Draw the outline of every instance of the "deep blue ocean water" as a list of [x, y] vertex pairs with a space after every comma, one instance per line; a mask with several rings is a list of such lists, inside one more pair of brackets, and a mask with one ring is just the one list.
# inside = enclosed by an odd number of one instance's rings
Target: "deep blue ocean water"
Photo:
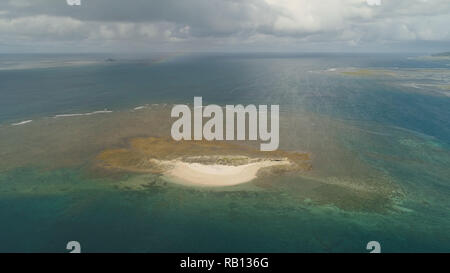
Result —
[[[238, 188], [231, 191], [204, 191], [163, 184], [143, 190], [119, 190], [107, 186], [108, 178], [91, 177], [82, 165], [44, 169], [29, 163], [19, 164], [0, 172], [0, 251], [29, 252], [41, 251], [65, 252], [65, 243], [71, 240], [80, 240], [84, 251], [131, 252], [247, 252], [366, 252], [365, 245], [368, 241], [379, 240], [385, 252], [450, 251], [450, 130], [449, 61], [423, 59], [413, 56], [386, 54], [247, 54], [167, 55], [142, 57], [114, 56], [115, 61], [106, 63], [104, 55], [0, 55], [0, 139], [11, 141], [11, 131], [21, 127], [17, 134], [34, 134], [25, 128], [60, 114], [88, 113], [107, 109], [116, 112], [126, 111], [145, 104], [192, 104], [194, 96], [202, 96], [205, 104], [279, 104], [282, 112], [317, 117], [318, 122], [330, 119], [333, 140], [326, 139], [327, 125], [322, 124], [318, 134], [308, 142], [312, 152], [322, 153], [320, 142], [338, 141], [341, 147], [378, 172], [386, 174], [405, 191], [402, 202], [397, 211], [379, 212], [346, 210], [330, 204], [309, 204], [307, 194], [304, 202], [287, 194], [295, 181], [287, 179], [279, 190], [264, 192]], [[287, 146], [301, 146], [304, 139], [289, 137]], [[349, 162], [341, 177], [351, 177], [353, 163]], [[379, 71], [371, 74], [345, 74], [345, 71]], [[3, 162], [8, 162], [10, 153], [0, 153]], [[46, 161], [45, 150], [35, 161]], [[33, 120], [30, 124], [15, 126], [10, 124]], [[70, 126], [70, 119], [64, 119], [59, 126]], [[27, 145], [33, 150], [33, 143], [18, 143], [17, 147]], [[317, 126], [311, 122], [305, 128]], [[386, 71], [397, 74], [393, 78]], [[357, 131], [365, 132], [363, 138]], [[327, 169], [326, 163], [319, 168]]]

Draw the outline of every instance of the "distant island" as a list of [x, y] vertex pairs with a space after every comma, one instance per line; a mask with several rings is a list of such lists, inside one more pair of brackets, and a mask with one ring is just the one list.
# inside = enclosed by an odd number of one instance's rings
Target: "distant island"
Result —
[[445, 52], [433, 54], [430, 56], [435, 57], [450, 57], [450, 50], [449, 52]]
[[410, 57], [410, 59], [424, 60], [433, 61], [440, 61], [444, 60], [445, 61], [450, 59], [450, 51], [445, 52], [437, 53], [433, 54], [424, 56], [414, 57]]

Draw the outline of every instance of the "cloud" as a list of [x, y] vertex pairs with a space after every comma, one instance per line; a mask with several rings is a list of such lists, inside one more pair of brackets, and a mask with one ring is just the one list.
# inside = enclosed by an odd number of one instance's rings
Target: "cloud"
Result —
[[370, 6], [380, 6], [381, 4], [381, 0], [367, 0], [367, 4]]
[[[81, 45], [97, 47], [102, 46], [121, 47], [126, 43], [130, 49], [134, 46], [145, 48], [152, 48], [194, 50], [245, 48], [271, 48], [288, 49], [317, 48], [318, 43], [335, 49], [337, 44], [363, 48], [376, 44], [382, 45], [399, 43], [420, 44], [424, 41], [433, 41], [444, 46], [450, 44], [450, 35], [447, 27], [450, 23], [450, 6], [447, 0], [262, 0], [128, 0], [83, 0], [81, 6], [68, 6], [65, 0], [7, 0], [0, 2], [0, 40], [5, 41], [11, 49], [16, 45], [26, 46], [32, 40], [37, 48], [41, 42], [59, 44], [62, 51], [69, 41], [77, 42]], [[7, 50], [5, 46], [0, 44], [0, 50]]]

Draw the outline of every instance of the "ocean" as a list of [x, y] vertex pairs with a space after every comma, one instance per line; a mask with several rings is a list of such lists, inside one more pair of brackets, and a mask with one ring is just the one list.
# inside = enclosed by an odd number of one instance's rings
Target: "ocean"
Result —
[[[0, 252], [68, 252], [65, 245], [70, 241], [79, 241], [83, 252], [368, 252], [366, 246], [369, 241], [380, 241], [382, 252], [449, 252], [450, 243], [450, 60], [443, 58], [422, 58], [418, 55], [384, 54], [230, 54], [167, 54], [142, 56], [93, 54], [79, 55], [0, 55]], [[111, 171], [98, 168], [96, 156], [105, 149], [126, 147], [131, 139], [139, 137], [170, 137], [170, 110], [174, 104], [192, 104], [194, 96], [203, 96], [203, 104], [280, 105], [280, 150], [310, 153], [312, 169], [306, 172], [260, 178], [238, 186], [218, 188], [191, 187], [172, 183], [157, 174]]]

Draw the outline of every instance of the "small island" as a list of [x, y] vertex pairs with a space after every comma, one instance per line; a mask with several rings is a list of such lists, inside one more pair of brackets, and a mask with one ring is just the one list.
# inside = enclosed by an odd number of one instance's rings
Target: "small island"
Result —
[[431, 55], [416, 57], [412, 59], [425, 60], [434, 61], [445, 60], [449, 60], [450, 58], [450, 51], [446, 51], [448, 52], [443, 52], [432, 54]]
[[449, 57], [450, 59], [450, 50], [449, 52], [445, 52], [433, 54], [430, 56], [435, 57]]
[[232, 186], [248, 182], [258, 177], [289, 172], [307, 171], [311, 169], [309, 153], [280, 151], [262, 152], [252, 147], [227, 142], [189, 141], [181, 141], [177, 142], [171, 139], [150, 137], [132, 139], [129, 146], [125, 148], [109, 149], [102, 152], [97, 156], [97, 165], [105, 169], [114, 170], [120, 170], [132, 172], [161, 174], [171, 181], [187, 185], [208, 186]]

